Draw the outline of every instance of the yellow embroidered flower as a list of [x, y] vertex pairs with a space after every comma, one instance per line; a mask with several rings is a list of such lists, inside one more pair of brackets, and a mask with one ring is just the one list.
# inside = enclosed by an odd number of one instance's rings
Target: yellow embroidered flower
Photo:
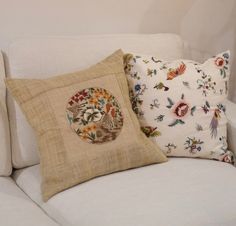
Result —
[[94, 97], [97, 98], [101, 97], [102, 94], [101, 91], [99, 91], [98, 89], [94, 91]]
[[103, 95], [103, 91], [102, 90], [98, 90], [99, 95], [102, 96]]
[[100, 99], [100, 94], [99, 93], [95, 93], [94, 97], [98, 99], [99, 97]]
[[92, 129], [92, 127], [88, 126], [87, 129], [87, 130], [89, 133]]

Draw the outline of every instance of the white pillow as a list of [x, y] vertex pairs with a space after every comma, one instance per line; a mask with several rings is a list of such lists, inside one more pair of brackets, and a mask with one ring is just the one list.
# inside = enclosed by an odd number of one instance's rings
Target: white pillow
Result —
[[3, 58], [1, 51], [0, 52], [0, 145], [1, 143], [0, 152], [0, 176], [8, 176], [11, 174], [12, 170], [11, 159], [10, 142], [9, 129], [8, 118], [5, 99], [6, 101], [6, 89], [4, 81], [5, 76], [5, 72]]
[[196, 157], [214, 159], [234, 163], [233, 153], [227, 150], [227, 143], [225, 107], [225, 102], [228, 94], [229, 66], [229, 61], [230, 55], [228, 51], [207, 60], [202, 64], [188, 60], [164, 61], [152, 56], [138, 55], [134, 56], [130, 55], [125, 55], [127, 77], [129, 81], [131, 100], [133, 109], [139, 117], [142, 129], [163, 151], [168, 156], [173, 156]]

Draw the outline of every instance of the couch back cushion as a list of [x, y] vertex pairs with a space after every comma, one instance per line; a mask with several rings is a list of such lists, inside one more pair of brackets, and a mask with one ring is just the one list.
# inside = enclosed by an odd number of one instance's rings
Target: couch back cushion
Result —
[[[97, 62], [117, 49], [121, 48], [126, 52], [140, 52], [144, 54], [153, 54], [167, 60], [177, 59], [182, 57], [183, 49], [183, 43], [180, 37], [174, 34], [147, 34], [131, 35], [123, 34], [121, 35], [107, 35], [91, 36], [69, 37], [47, 37], [20, 39], [14, 42], [10, 47], [7, 69], [9, 77], [20, 78], [47, 78], [58, 74], [67, 73], [83, 69]], [[35, 136], [33, 131], [27, 122], [17, 104], [9, 95], [8, 103], [12, 141], [12, 153], [13, 167], [20, 168], [40, 163], [39, 162]]]
[[4, 81], [5, 75], [5, 71], [3, 57], [1, 51], [0, 52], [0, 141], [1, 145], [0, 150], [0, 176], [9, 176], [11, 173], [12, 169], [11, 160], [10, 143], [9, 128], [7, 111], [6, 104], [6, 89]]

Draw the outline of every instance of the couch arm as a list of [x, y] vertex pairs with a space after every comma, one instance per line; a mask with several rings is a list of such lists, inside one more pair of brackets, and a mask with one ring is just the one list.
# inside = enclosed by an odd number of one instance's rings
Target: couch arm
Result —
[[226, 116], [228, 120], [227, 130], [228, 136], [228, 140], [229, 150], [233, 151], [236, 155], [236, 104], [228, 100], [227, 99], [226, 106]]

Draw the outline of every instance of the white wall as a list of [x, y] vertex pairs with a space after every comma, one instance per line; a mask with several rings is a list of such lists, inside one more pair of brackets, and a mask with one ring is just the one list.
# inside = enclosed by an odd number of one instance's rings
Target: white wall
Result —
[[[233, 55], [236, 53], [236, 0], [132, 0], [0, 0], [0, 47], [6, 51], [9, 42], [15, 38], [20, 36], [45, 35], [68, 35], [110, 33], [148, 33], [171, 32], [180, 34], [189, 44], [191, 48], [190, 57], [196, 60], [201, 61], [209, 56], [225, 50], [230, 49]], [[230, 96], [236, 103], [236, 75], [234, 76], [236, 69], [235, 58], [232, 64], [232, 74], [230, 82]]]

